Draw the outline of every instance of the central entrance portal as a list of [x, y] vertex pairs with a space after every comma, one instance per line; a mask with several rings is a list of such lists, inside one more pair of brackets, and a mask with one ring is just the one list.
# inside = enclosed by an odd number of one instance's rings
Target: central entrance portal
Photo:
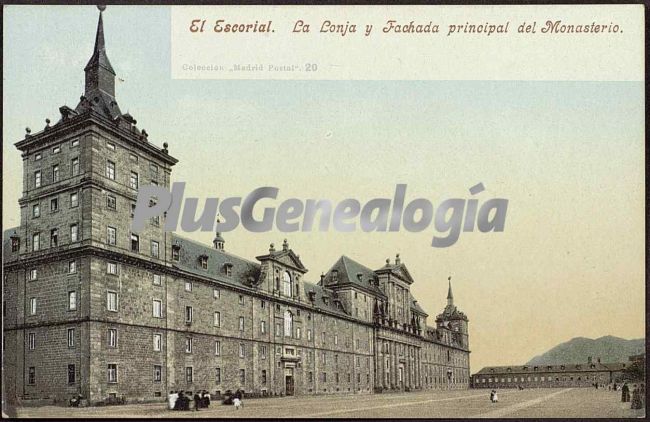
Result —
[[293, 368], [285, 368], [285, 386], [286, 396], [293, 396], [294, 394], [294, 381]]

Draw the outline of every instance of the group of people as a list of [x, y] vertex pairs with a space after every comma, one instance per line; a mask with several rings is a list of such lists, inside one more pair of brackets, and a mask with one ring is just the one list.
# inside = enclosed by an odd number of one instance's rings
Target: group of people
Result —
[[[645, 407], [645, 384], [641, 383], [640, 385], [634, 384], [631, 396], [630, 395], [630, 387], [625, 382], [621, 388], [622, 393], [621, 398], [622, 402], [631, 402], [631, 409], [640, 409]], [[616, 383], [615, 388], [616, 390]]]
[[498, 402], [498, 396], [497, 391], [493, 389], [490, 393], [490, 400], [493, 404], [494, 403]]
[[168, 398], [168, 408], [171, 410], [190, 410], [190, 403], [193, 398], [194, 405], [192, 410], [198, 411], [202, 408], [209, 408], [211, 397], [208, 391], [204, 390], [196, 392], [192, 398], [192, 392], [187, 392], [180, 390], [182, 391], [170, 391]]

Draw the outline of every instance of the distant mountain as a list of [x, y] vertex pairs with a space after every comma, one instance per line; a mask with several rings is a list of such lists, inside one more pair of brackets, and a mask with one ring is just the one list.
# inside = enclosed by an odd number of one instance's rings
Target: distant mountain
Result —
[[626, 362], [631, 355], [643, 353], [645, 349], [645, 339], [636, 339], [628, 340], [612, 336], [605, 336], [594, 340], [582, 337], [577, 337], [556, 346], [541, 355], [535, 357], [526, 363], [529, 365], [538, 364], [585, 363], [589, 357], [600, 358], [602, 363], [613, 362]]

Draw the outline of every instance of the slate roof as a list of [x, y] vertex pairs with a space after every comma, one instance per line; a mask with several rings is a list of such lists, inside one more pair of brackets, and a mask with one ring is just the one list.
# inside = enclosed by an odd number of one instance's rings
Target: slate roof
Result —
[[[259, 280], [261, 269], [260, 263], [253, 262], [224, 251], [213, 248], [183, 237], [173, 233], [172, 238], [172, 245], [180, 248], [179, 261], [171, 264], [176, 268], [195, 275], [212, 278], [226, 284], [241, 287], [253, 288]], [[303, 291], [308, 295], [310, 291], [314, 291], [314, 307], [341, 315], [348, 315], [336, 299], [334, 293], [315, 284], [303, 281]], [[208, 260], [208, 269], [202, 269], [200, 261], [201, 256], [206, 256]], [[231, 276], [226, 276], [225, 267], [226, 263], [231, 266]], [[308, 301], [302, 303], [308, 306], [313, 303]], [[329, 297], [328, 303], [323, 299]]]
[[338, 280], [336, 283], [338, 286], [351, 285], [370, 292], [381, 297], [386, 296], [375, 283], [377, 276], [373, 270], [344, 255], [342, 255], [328, 271], [323, 280], [325, 286], [334, 283], [333, 272], [338, 270]]
[[[620, 371], [625, 367], [625, 363], [604, 363], [592, 362], [594, 363], [568, 364], [561, 364], [545, 365], [541, 364], [533, 365], [509, 366], [494, 366], [482, 368], [476, 375], [511, 374], [530, 374], [550, 372], [583, 372], [606, 371]], [[537, 367], [537, 372], [533, 369]]]
[[[3, 257], [3, 262], [7, 262], [16, 260], [19, 254], [11, 252], [11, 237], [14, 233], [14, 232], [20, 236], [19, 231], [19, 227], [14, 227], [3, 231], [2, 247]], [[24, 242], [24, 239], [21, 238], [21, 242]]]
[[409, 291], [409, 300], [411, 305], [411, 309], [415, 311], [425, 315], [425, 316], [429, 316], [428, 315], [424, 310], [424, 309], [420, 307], [420, 306], [415, 299], [411, 293]]

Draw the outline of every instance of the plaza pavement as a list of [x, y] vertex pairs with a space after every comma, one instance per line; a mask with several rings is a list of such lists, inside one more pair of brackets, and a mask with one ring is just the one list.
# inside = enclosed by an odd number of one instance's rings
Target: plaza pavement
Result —
[[9, 416], [26, 417], [91, 418], [96, 417], [122, 418], [126, 417], [223, 418], [284, 418], [462, 418], [538, 418], [542, 417], [559, 418], [581, 417], [624, 418], [643, 417], [645, 409], [632, 411], [629, 403], [621, 403], [619, 392], [587, 388], [499, 390], [499, 403], [489, 402], [489, 390], [464, 390], [365, 395], [308, 396], [244, 400], [244, 407], [237, 411], [233, 406], [214, 404], [208, 410], [181, 412], [168, 410], [164, 404], [160, 403], [84, 408], [69, 408], [52, 406], [19, 408]]

